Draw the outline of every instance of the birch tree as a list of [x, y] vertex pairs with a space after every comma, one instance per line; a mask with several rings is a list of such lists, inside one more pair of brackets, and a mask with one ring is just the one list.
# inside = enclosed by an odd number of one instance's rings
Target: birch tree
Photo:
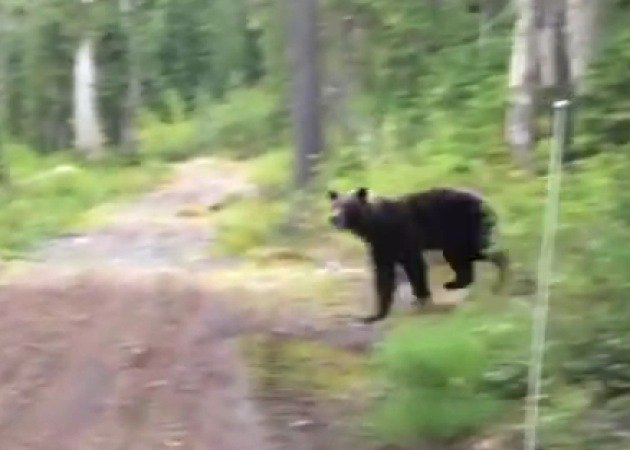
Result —
[[508, 85], [509, 89], [509, 102], [506, 120], [506, 140], [512, 149], [517, 160], [523, 165], [530, 165], [530, 153], [534, 140], [534, 117], [536, 77], [536, 63], [535, 4], [534, 0], [518, 0], [518, 16], [515, 24]]
[[602, 7], [597, 0], [566, 0], [567, 44], [571, 77], [571, 81], [577, 93], [581, 93], [584, 86], [584, 80], [589, 63], [593, 56], [594, 47], [598, 37], [600, 13]]
[[515, 25], [509, 77], [509, 101], [506, 119], [506, 140], [518, 161], [526, 166], [531, 163], [531, 155], [536, 139], [534, 126], [537, 102], [541, 101], [540, 92], [549, 92], [554, 96], [571, 97], [582, 88], [587, 67], [592, 55], [592, 50], [596, 36], [597, 13], [598, 9], [595, 0], [518, 0], [518, 15]]
[[[94, 46], [92, 37], [88, 34], [83, 37], [75, 53], [74, 62], [74, 122], [75, 148], [88, 160], [98, 159], [102, 153], [103, 141], [96, 94], [97, 70], [94, 53]], [[94, 0], [80, 0], [86, 7]]]

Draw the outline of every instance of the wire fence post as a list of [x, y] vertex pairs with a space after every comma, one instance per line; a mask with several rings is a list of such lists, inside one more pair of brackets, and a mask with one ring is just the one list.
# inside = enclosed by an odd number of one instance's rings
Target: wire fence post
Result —
[[550, 288], [556, 232], [557, 233], [563, 155], [566, 149], [566, 134], [568, 111], [571, 103], [567, 100], [554, 101], [554, 125], [553, 129], [554, 141], [549, 157], [546, 206], [543, 224], [542, 237], [538, 267], [536, 300], [533, 309], [532, 320], [531, 358], [529, 367], [528, 390], [524, 439], [524, 450], [536, 450], [539, 415], [539, 402], [541, 394], [542, 376], [549, 305]]

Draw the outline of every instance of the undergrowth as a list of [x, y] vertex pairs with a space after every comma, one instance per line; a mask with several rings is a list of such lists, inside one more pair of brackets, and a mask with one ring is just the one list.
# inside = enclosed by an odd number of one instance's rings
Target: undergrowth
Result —
[[[630, 253], [626, 244], [630, 220], [627, 212], [630, 199], [627, 174], [630, 166], [626, 116], [623, 112], [629, 85], [619, 73], [628, 57], [628, 32], [620, 32], [602, 52], [602, 59], [594, 66], [577, 121], [575, 145], [565, 167], [554, 271], [542, 418], [542, 437], [551, 448], [585, 449], [600, 431], [583, 431], [582, 425], [598, 398], [618, 402], [630, 395], [630, 370], [628, 364], [628, 274]], [[544, 128], [536, 152], [537, 176], [524, 172], [515, 166], [503, 141], [505, 77], [493, 73], [475, 80], [475, 87], [457, 98], [457, 77], [446, 78], [442, 85], [422, 94], [422, 103], [433, 107], [423, 110], [422, 137], [410, 140], [403, 113], [393, 111], [371, 129], [369, 143], [346, 143], [332, 147], [322, 166], [322, 176], [309, 196], [300, 198], [288, 187], [291, 149], [286, 147], [252, 161], [255, 176], [264, 182], [263, 194], [255, 208], [248, 204], [235, 205], [234, 217], [260, 217], [276, 225], [285, 223], [271, 210], [291, 217], [303, 205], [298, 227], [303, 233], [301, 242], [316, 246], [330, 231], [326, 224], [326, 188], [345, 190], [367, 185], [376, 194], [393, 195], [440, 185], [464, 186], [480, 191], [498, 212], [500, 238], [512, 254], [514, 282], [534, 279], [546, 189], [545, 164], [552, 141]], [[488, 424], [503, 405], [516, 412], [524, 394], [527, 365], [526, 339], [506, 353], [503, 362], [493, 362], [484, 352], [487, 343], [481, 337], [476, 348], [468, 338], [472, 324], [451, 318], [438, 324], [418, 323], [406, 333], [390, 335], [385, 344], [391, 353], [381, 364], [390, 370], [398, 364], [414, 375], [395, 384], [403, 384], [379, 413], [382, 436], [448, 438], [470, 433]], [[274, 225], [265, 230], [254, 219], [238, 226], [224, 227], [223, 239], [239, 242], [238, 251], [262, 246], [285, 236]], [[461, 369], [456, 362], [471, 357], [470, 371], [458, 378], [469, 378], [463, 387], [445, 382]], [[437, 366], [443, 383], [438, 395], [427, 379], [428, 367]], [[511, 299], [526, 300], [531, 293], [512, 292], [497, 309], [502, 312]], [[479, 315], [498, 327], [504, 319], [500, 313], [489, 311]], [[474, 302], [487, 303], [481, 288], [475, 288]], [[521, 312], [521, 318], [529, 317], [527, 308]], [[512, 419], [517, 422], [523, 419], [518, 412]], [[625, 448], [621, 437], [616, 448]], [[386, 370], [385, 378], [397, 378]]]
[[92, 165], [79, 163], [70, 153], [58, 153], [48, 156], [42, 156], [23, 146], [14, 145], [6, 147], [6, 156], [11, 172], [11, 186], [0, 190], [0, 258], [16, 257], [39, 241], [73, 226], [88, 209], [107, 201], [139, 192], [158, 182], [166, 173], [165, 166], [156, 162], [146, 162], [140, 165], [130, 166], [111, 160]]
[[494, 370], [511, 361], [525, 348], [527, 324], [522, 312], [514, 311], [508, 314], [487, 313], [477, 308], [472, 310], [457, 311], [449, 316], [435, 317], [404, 322], [393, 329], [386, 337], [375, 353], [374, 360], [385, 386], [385, 395], [371, 415], [370, 421], [379, 436], [389, 441], [420, 442], [430, 440], [451, 440], [467, 436], [497, 421], [499, 415], [509, 411], [509, 406], [505, 401], [503, 392], [493, 389], [488, 383]]

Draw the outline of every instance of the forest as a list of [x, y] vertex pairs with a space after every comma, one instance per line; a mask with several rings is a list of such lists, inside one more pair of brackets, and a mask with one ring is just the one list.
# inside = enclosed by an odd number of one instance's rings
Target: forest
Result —
[[[630, 1], [619, 0], [0, 0], [0, 352], [0, 447], [10, 449], [142, 449], [147, 448], [282, 449], [522, 449], [527, 417], [532, 324], [549, 176], [548, 159], [560, 136], [554, 134], [554, 101], [569, 100], [557, 229], [550, 284], [550, 302], [535, 449], [620, 450], [630, 448], [630, 83]], [[392, 318], [360, 328], [346, 319], [375, 308], [371, 275], [362, 243], [330, 228], [327, 190], [349, 191], [363, 185], [382, 195], [396, 195], [446, 185], [475, 189], [486, 197], [500, 217], [500, 238], [513, 263], [509, 287], [498, 294], [490, 290], [494, 269], [480, 263], [477, 282], [465, 298], [437, 293], [438, 312], [414, 312], [402, 288]], [[431, 285], [439, 286], [451, 275], [438, 257]]]

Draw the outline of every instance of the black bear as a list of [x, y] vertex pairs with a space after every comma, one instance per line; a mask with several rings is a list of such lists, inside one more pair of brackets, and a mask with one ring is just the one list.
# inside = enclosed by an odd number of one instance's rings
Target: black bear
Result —
[[378, 304], [376, 313], [360, 320], [367, 323], [384, 319], [389, 313], [396, 284], [396, 269], [401, 265], [419, 303], [426, 305], [431, 299], [427, 275], [428, 268], [422, 252], [428, 250], [441, 250], [445, 259], [455, 273], [455, 278], [443, 285], [448, 290], [467, 288], [474, 280], [474, 261], [492, 262], [499, 270], [498, 282], [494, 289], [498, 290], [505, 281], [509, 265], [507, 252], [494, 247], [493, 236], [497, 222], [497, 216], [481, 196], [471, 191], [452, 188], [435, 188], [394, 198], [368, 198], [368, 188], [360, 188], [348, 195], [329, 190], [332, 209], [331, 224], [338, 229], [350, 231], [368, 244], [372, 259]]

